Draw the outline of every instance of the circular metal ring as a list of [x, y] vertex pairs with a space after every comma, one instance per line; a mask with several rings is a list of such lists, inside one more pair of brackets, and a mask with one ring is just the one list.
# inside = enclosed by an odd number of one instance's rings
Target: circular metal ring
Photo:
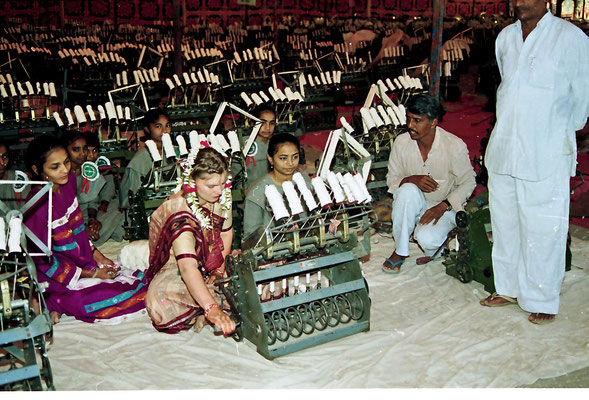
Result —
[[303, 333], [303, 320], [301, 314], [293, 307], [288, 307], [285, 311], [290, 327], [289, 332], [290, 336], [296, 338], [300, 337]]
[[273, 322], [271, 318], [266, 313], [264, 316], [265, 323], [268, 330], [267, 344], [270, 346], [274, 344], [276, 341], [276, 330]]
[[349, 300], [344, 296], [342, 295], [336, 295], [335, 299], [339, 306], [341, 311], [340, 318], [340, 323], [348, 323], [352, 318], [351, 319], [352, 311], [352, 307]]
[[328, 325], [327, 322], [328, 318], [328, 314], [326, 309], [320, 301], [314, 301], [310, 303], [310, 308], [314, 317], [314, 325], [317, 330], [320, 331], [324, 330]]
[[306, 334], [312, 334], [315, 329], [315, 320], [312, 312], [307, 304], [302, 304], [297, 306], [297, 310], [301, 316], [303, 325], [302, 331]]
[[288, 319], [285, 313], [281, 309], [273, 312], [272, 311], [271, 318], [274, 322], [276, 337], [279, 341], [285, 342], [288, 338], [290, 329]]
[[329, 326], [333, 327], [338, 326], [341, 314], [340, 309], [336, 301], [333, 298], [330, 297], [322, 299], [322, 303], [327, 311], [327, 319], [326, 321]]
[[363, 316], [364, 312], [364, 306], [363, 301], [359, 295], [355, 292], [349, 292], [345, 294], [351, 305], [351, 318], [354, 320], [359, 320]]

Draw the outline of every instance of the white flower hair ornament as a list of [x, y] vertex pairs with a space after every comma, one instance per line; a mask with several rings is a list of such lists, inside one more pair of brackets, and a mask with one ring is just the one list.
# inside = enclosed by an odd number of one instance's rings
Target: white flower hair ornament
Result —
[[[212, 227], [210, 217], [207, 217], [199, 205], [195, 180], [190, 177], [193, 170], [197, 154], [201, 148], [207, 148], [211, 147], [207, 140], [201, 140], [199, 147], [193, 146], [185, 161], [180, 161], [179, 164], [182, 174], [177, 177], [177, 185], [173, 190], [174, 194], [183, 190], [185, 195], [186, 200], [193, 214], [200, 223], [202, 228], [210, 230]], [[221, 207], [221, 217], [226, 218], [231, 217], [230, 213], [232, 205], [231, 184], [231, 176], [229, 175], [225, 183], [223, 191], [219, 199], [219, 203]], [[223, 157], [227, 157], [220, 153]]]

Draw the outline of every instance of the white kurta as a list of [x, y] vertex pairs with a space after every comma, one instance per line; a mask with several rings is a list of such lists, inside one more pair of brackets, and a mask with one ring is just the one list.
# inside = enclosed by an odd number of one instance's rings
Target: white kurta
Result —
[[[428, 209], [447, 199], [455, 210], [460, 210], [476, 186], [474, 171], [470, 162], [467, 147], [461, 139], [439, 127], [436, 128], [435, 138], [426, 160], [423, 160], [416, 141], [407, 133], [400, 135], [393, 144], [389, 158], [387, 178], [387, 185], [394, 198], [392, 211], [393, 235], [397, 254], [401, 256], [409, 256], [409, 239], [412, 232], [427, 256], [432, 256], [446, 238], [448, 233], [455, 225], [455, 211], [446, 212], [436, 224], [418, 225], [419, 220]], [[413, 175], [428, 175], [437, 181], [440, 186], [435, 192], [423, 193], [415, 184], [407, 183], [399, 186], [402, 179]]]
[[579, 28], [547, 12], [524, 42], [519, 21], [505, 28], [499, 35], [496, 42], [496, 56], [502, 80], [497, 93], [497, 120], [486, 151], [485, 163], [489, 173], [489, 197], [493, 235], [492, 256], [496, 291], [500, 294], [518, 298], [519, 305], [526, 311], [557, 314], [559, 306], [559, 294], [564, 275], [566, 242], [570, 198], [569, 176], [574, 175], [576, 162], [576, 148], [575, 131], [583, 127], [589, 114], [589, 39]]

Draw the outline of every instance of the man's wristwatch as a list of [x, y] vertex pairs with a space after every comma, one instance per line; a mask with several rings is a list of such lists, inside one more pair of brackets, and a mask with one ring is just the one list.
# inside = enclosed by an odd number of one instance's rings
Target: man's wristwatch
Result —
[[446, 199], [444, 199], [443, 202], [444, 203], [447, 205], [446, 211], [450, 211], [452, 210], [452, 206], [450, 202]]

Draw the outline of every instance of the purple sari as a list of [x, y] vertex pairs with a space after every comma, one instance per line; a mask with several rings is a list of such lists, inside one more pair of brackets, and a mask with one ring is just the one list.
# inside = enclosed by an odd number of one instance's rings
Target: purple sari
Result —
[[[144, 301], [147, 288], [142, 281], [143, 273], [138, 270], [126, 275], [122, 274], [114, 280], [104, 280], [96, 278], [80, 278], [82, 270], [90, 270], [98, 267], [94, 260], [90, 243], [85, 227], [82, 213], [77, 200], [76, 175], [70, 172], [67, 184], [61, 186], [59, 193], [53, 193], [51, 230], [52, 238], [52, 253], [51, 257], [41, 256], [34, 257], [39, 282], [46, 282], [48, 286], [43, 294], [49, 310], [72, 316], [86, 322], [111, 319], [111, 323], [143, 309], [145, 305]], [[47, 237], [48, 196], [44, 196], [24, 214], [24, 223], [35, 235], [43, 240]], [[26, 199], [33, 197], [40, 189], [33, 188]], [[33, 243], [29, 243], [30, 252], [40, 252]]]

